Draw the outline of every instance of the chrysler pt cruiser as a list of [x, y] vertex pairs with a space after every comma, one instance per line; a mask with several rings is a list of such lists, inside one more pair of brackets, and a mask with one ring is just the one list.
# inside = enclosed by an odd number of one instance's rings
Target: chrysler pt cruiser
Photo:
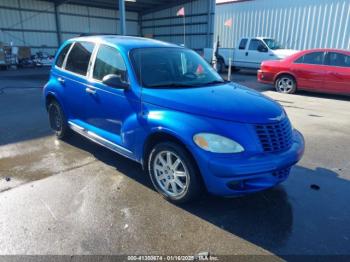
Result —
[[53, 65], [50, 78], [44, 89], [44, 94], [50, 125], [59, 139], [67, 136], [73, 131], [115, 152], [140, 163], [147, 172], [156, 190], [170, 201], [177, 203], [189, 201], [200, 195], [203, 189], [217, 195], [227, 196], [244, 195], [273, 187], [282, 182], [288, 177], [291, 167], [300, 160], [304, 151], [304, 140], [302, 135], [293, 128], [283, 108], [276, 102], [255, 91], [240, 85], [225, 81], [194, 51], [173, 44], [143, 38], [105, 35], [75, 38], [65, 42], [58, 52]]

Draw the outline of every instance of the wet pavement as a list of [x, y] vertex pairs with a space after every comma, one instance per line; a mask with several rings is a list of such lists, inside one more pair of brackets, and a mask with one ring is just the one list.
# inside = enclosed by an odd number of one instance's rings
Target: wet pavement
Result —
[[91, 142], [75, 134], [66, 141], [55, 140], [49, 128], [40, 89], [47, 77], [47, 70], [26, 69], [19, 71], [0, 72], [0, 254], [174, 254], [193, 255], [199, 252], [208, 251], [213, 254], [272, 254], [282, 257], [293, 254], [318, 255], [350, 254], [350, 133], [350, 98], [306, 93], [295, 95], [284, 95], [276, 93], [269, 86], [257, 84], [254, 73], [246, 72], [233, 75], [234, 80], [256, 89], [277, 100], [284, 106], [294, 126], [304, 134], [306, 141], [305, 157], [292, 171], [290, 178], [284, 183], [274, 189], [248, 196], [230, 199], [204, 195], [199, 202], [178, 206], [169, 203], [154, 191], [149, 180], [139, 165]]

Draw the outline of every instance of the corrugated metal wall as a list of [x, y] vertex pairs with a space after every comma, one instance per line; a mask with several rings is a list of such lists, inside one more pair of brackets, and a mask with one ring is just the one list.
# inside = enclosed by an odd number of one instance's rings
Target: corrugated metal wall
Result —
[[176, 14], [181, 7], [185, 7], [185, 29], [186, 35], [185, 39], [187, 47], [197, 50], [200, 50], [207, 46], [211, 46], [213, 37], [214, 21], [215, 1], [211, 0], [196, 0], [185, 4], [165, 9], [144, 15], [141, 16], [141, 32], [142, 36], [146, 36], [161, 40], [178, 44], [184, 44], [184, 34], [183, 17], [177, 17]]
[[[266, 36], [275, 38], [288, 47], [300, 50], [314, 48], [335, 48], [350, 49], [350, 0], [295, 0], [291, 1], [271, 0], [255, 0], [244, 2], [216, 5], [215, 31], [214, 35], [215, 39], [219, 35], [222, 47], [235, 47], [240, 37]], [[231, 18], [233, 19], [233, 24], [231, 28], [225, 27], [224, 22]]]
[[[32, 47], [32, 53], [39, 51], [46, 51], [52, 54], [55, 52], [58, 46], [58, 40], [56, 28], [56, 22], [53, 4], [49, 2], [32, 0], [0, 0], [0, 41], [8, 44], [12, 42], [14, 45], [27, 46]], [[119, 33], [119, 15], [117, 11], [113, 10], [89, 7], [78, 5], [64, 4], [58, 7], [59, 14], [59, 18], [63, 40], [76, 36], [82, 33], [111, 33], [115, 34]], [[139, 35], [138, 14], [134, 12], [127, 12], [126, 18], [127, 29], [128, 35]]]

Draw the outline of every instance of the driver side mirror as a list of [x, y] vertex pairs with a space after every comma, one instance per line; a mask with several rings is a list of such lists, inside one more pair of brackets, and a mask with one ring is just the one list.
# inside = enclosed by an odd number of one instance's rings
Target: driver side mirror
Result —
[[268, 52], [268, 50], [265, 46], [261, 45], [259, 45], [257, 49], [259, 52]]
[[104, 84], [109, 86], [112, 87], [126, 90], [129, 89], [130, 86], [129, 83], [125, 82], [122, 80], [120, 75], [113, 74], [109, 74], [104, 77], [102, 81]]

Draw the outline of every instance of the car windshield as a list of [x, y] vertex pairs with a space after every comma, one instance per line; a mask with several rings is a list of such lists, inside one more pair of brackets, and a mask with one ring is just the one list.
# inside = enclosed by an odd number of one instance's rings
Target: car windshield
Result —
[[263, 39], [266, 44], [269, 48], [273, 50], [280, 49], [284, 49], [284, 47], [277, 41], [273, 39]]
[[217, 72], [203, 59], [195, 52], [191, 50], [183, 48], [138, 48], [131, 51], [131, 58], [138, 81], [142, 86], [152, 88], [174, 88], [197, 87], [219, 84], [225, 82]]

